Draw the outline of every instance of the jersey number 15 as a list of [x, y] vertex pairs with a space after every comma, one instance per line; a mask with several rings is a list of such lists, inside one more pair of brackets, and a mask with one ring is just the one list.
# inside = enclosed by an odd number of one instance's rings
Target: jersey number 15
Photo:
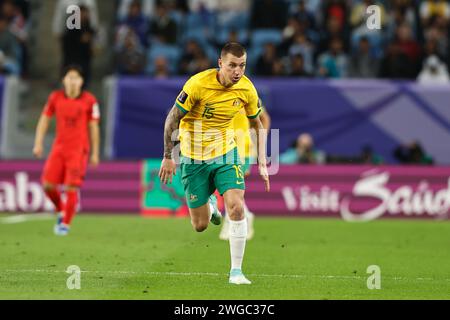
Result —
[[210, 119], [214, 117], [213, 110], [214, 112], [215, 108], [207, 107], [206, 106], [204, 112], [202, 116], [203, 118]]

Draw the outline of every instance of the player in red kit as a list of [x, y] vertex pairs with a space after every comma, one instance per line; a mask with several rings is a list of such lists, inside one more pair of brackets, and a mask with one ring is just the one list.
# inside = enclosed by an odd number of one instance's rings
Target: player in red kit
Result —
[[[63, 75], [63, 90], [55, 91], [50, 95], [37, 126], [33, 154], [38, 158], [42, 158], [44, 138], [48, 130], [49, 124], [52, 118], [56, 117], [56, 137], [43, 171], [42, 182], [46, 195], [53, 203], [58, 214], [58, 221], [54, 228], [55, 234], [63, 236], [68, 234], [70, 226], [76, 212], [79, 199], [79, 189], [82, 185], [89, 160], [93, 166], [97, 166], [99, 162], [99, 148], [100, 142], [99, 125], [100, 115], [99, 108], [96, 98], [91, 94], [83, 90], [83, 77], [81, 69], [75, 66], [68, 66]], [[60, 188], [63, 184], [66, 197], [66, 202], [62, 202]]]

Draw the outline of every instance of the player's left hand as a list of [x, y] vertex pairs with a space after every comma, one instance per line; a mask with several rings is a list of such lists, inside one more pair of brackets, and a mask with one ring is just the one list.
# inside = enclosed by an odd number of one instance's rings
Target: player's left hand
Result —
[[261, 176], [265, 184], [265, 190], [266, 192], [270, 192], [270, 182], [267, 167], [266, 163], [264, 162], [265, 163], [260, 163], [258, 164], [260, 176]]
[[91, 156], [90, 163], [92, 166], [97, 167], [99, 165], [100, 161], [99, 156], [94, 154]]

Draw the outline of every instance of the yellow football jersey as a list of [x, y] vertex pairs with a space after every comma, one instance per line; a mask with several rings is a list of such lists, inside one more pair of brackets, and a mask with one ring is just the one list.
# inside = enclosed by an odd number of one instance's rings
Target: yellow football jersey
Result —
[[177, 107], [186, 113], [180, 124], [180, 132], [181, 152], [183, 156], [197, 160], [209, 160], [223, 155], [236, 148], [235, 131], [233, 119], [243, 109], [246, 116], [251, 119], [257, 117], [261, 111], [258, 102], [257, 92], [251, 81], [245, 76], [236, 84], [228, 88], [221, 85], [217, 78], [218, 69], [210, 69], [193, 76], [187, 81], [176, 101]]
[[235, 139], [237, 144], [239, 156], [243, 159], [248, 158], [254, 154], [252, 147], [252, 140], [250, 134], [250, 126], [249, 121], [245, 113], [242, 109], [235, 117], [233, 121], [235, 132]]

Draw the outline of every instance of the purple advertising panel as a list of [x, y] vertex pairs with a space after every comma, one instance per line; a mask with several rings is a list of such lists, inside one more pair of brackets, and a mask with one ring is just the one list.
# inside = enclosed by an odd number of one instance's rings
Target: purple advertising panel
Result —
[[[140, 194], [141, 162], [118, 162], [102, 163], [98, 168], [89, 168], [84, 185], [81, 190], [81, 212], [110, 213], [140, 213]], [[44, 163], [35, 161], [6, 161], [0, 163], [0, 212], [53, 212], [53, 205], [45, 196], [40, 182], [40, 178]]]
[[279, 173], [271, 177], [271, 193], [264, 193], [264, 186], [255, 167], [247, 183], [246, 201], [249, 209], [259, 215], [302, 217], [337, 217], [349, 221], [367, 221], [383, 218], [402, 218], [415, 219], [419, 218], [438, 219], [447, 219], [450, 206], [450, 167], [404, 167], [382, 166], [378, 167], [368, 166], [323, 166], [294, 165], [280, 167]]

